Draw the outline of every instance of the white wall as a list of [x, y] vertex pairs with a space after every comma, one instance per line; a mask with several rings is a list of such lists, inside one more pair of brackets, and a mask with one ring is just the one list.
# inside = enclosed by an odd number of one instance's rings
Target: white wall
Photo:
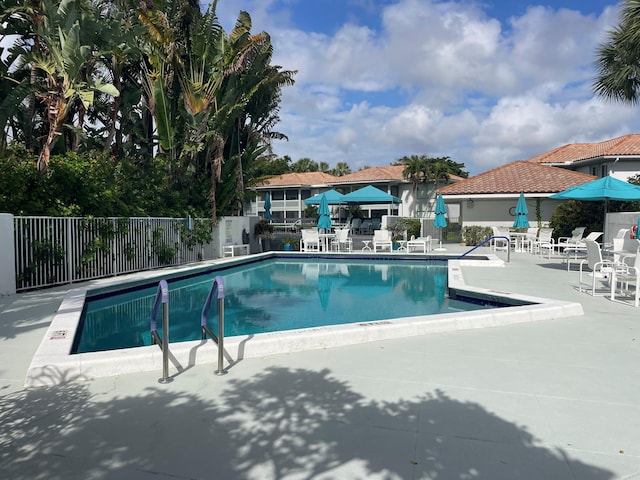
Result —
[[[615, 213], [607, 213], [606, 215], [605, 222], [604, 243], [611, 243], [611, 239], [615, 236], [619, 229], [624, 228], [631, 230], [632, 227], [637, 224], [640, 218], [640, 212], [617, 212]], [[627, 234], [625, 238], [629, 238], [629, 234]]]
[[[461, 200], [462, 212], [461, 211], [462, 222], [462, 226], [478, 225], [487, 227], [500, 226], [511, 227], [515, 219], [515, 208], [518, 198], [510, 198], [508, 199], [474, 199], [472, 203], [467, 200]], [[541, 200], [541, 220], [544, 225], [548, 224], [555, 209], [562, 202], [545, 198]], [[531, 226], [537, 226], [536, 209], [536, 198], [526, 198], [528, 210], [528, 219]]]
[[15, 265], [14, 225], [14, 217], [10, 214], [0, 213], [0, 295], [16, 294]]
[[250, 252], [253, 253], [259, 252], [259, 245], [253, 234], [254, 225], [261, 219], [259, 217], [235, 216], [221, 217], [218, 226], [218, 256], [223, 258], [223, 247], [226, 245], [239, 245], [243, 244], [243, 230], [249, 234], [250, 244]]

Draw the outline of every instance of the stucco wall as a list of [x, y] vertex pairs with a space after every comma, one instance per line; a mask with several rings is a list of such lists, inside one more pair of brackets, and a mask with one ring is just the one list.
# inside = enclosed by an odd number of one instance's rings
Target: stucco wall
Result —
[[[462, 226], [478, 225], [491, 227], [494, 226], [511, 226], [515, 219], [515, 206], [517, 202], [517, 198], [511, 198], [509, 199], [474, 199], [473, 202], [468, 201], [461, 201], [462, 213]], [[546, 198], [541, 200], [541, 220], [543, 224], [547, 224], [550, 220], [554, 210], [560, 202]], [[529, 213], [528, 219], [531, 226], [537, 226], [536, 211], [536, 199], [527, 197], [526, 201]]]

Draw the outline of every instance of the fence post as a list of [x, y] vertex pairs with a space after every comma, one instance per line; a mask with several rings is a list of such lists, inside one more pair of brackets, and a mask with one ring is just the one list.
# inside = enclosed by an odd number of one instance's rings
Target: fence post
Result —
[[14, 227], [14, 217], [12, 214], [0, 213], [0, 295], [16, 294], [15, 248]]

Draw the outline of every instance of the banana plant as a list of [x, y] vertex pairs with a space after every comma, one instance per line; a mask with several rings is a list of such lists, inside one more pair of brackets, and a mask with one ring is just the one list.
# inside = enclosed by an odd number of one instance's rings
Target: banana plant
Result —
[[38, 74], [41, 80], [36, 96], [41, 100], [45, 110], [43, 117], [48, 121], [48, 131], [42, 143], [38, 163], [38, 171], [47, 172], [51, 149], [62, 133], [62, 128], [67, 118], [70, 107], [79, 102], [85, 110], [93, 104], [95, 92], [101, 92], [111, 96], [116, 96], [120, 93], [113, 85], [103, 80], [99, 75], [94, 73], [87, 75], [87, 65], [94, 64], [93, 57], [96, 50], [94, 45], [83, 43], [81, 33], [84, 29], [91, 29], [95, 20], [91, 15], [93, 11], [85, 0], [63, 0], [59, 2], [47, 0], [42, 2], [44, 22], [35, 26], [34, 32], [43, 48], [26, 52], [25, 58]]

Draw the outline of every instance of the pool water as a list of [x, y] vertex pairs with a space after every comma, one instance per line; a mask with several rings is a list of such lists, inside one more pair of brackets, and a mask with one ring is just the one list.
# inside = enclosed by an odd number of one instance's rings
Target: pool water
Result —
[[[225, 336], [236, 336], [348, 323], [358, 323], [405, 317], [441, 314], [455, 311], [487, 308], [481, 305], [452, 300], [447, 297], [447, 263], [440, 261], [346, 260], [270, 259], [183, 279], [169, 281], [169, 339], [171, 343], [201, 339], [200, 313], [215, 276], [222, 276], [224, 285]], [[133, 291], [87, 300], [74, 345], [73, 354], [151, 345], [150, 316], [157, 290], [156, 284]], [[218, 319], [217, 302], [212, 301], [208, 325], [216, 333]], [[158, 328], [161, 335], [161, 321], [159, 317]]]

